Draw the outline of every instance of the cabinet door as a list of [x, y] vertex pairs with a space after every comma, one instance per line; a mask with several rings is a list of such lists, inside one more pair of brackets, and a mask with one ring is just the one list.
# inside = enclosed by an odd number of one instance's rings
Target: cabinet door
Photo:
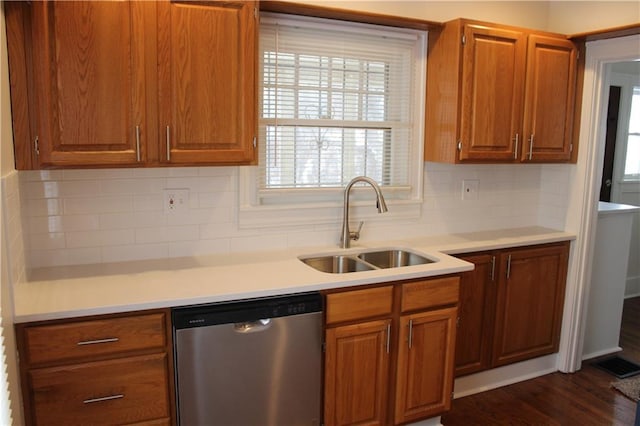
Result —
[[325, 399], [324, 422], [327, 426], [356, 424], [369, 425], [385, 425], [386, 416], [390, 339], [391, 319], [330, 328], [326, 330], [325, 377]]
[[400, 316], [399, 344], [395, 404], [395, 424], [404, 423], [437, 415], [449, 409], [453, 385], [453, 377], [457, 307]]
[[59, 2], [32, 2], [33, 65], [35, 76], [35, 95], [37, 108], [39, 163], [45, 166], [133, 165], [145, 160], [145, 117], [144, 59], [143, 2], [77, 1]]
[[503, 251], [500, 256], [500, 275], [497, 294], [493, 360], [493, 367], [556, 352], [558, 349], [564, 300], [568, 255], [568, 243], [558, 245]]
[[472, 25], [464, 25], [465, 45], [463, 51], [461, 120], [460, 139], [461, 143], [460, 160], [498, 160], [513, 161], [517, 159], [516, 152], [521, 130], [522, 104], [524, 89], [524, 74], [526, 54], [526, 38], [524, 34], [516, 31]]
[[127, 424], [170, 417], [170, 397], [168, 381], [168, 364], [167, 355], [163, 353], [142, 356], [30, 370], [29, 375], [33, 398], [34, 425], [104, 425]]
[[528, 44], [525, 105], [523, 130], [526, 140], [522, 155], [523, 161], [569, 161], [571, 156], [571, 140], [573, 128], [577, 68], [577, 47], [569, 40], [535, 35], [530, 35]]
[[158, 3], [158, 38], [160, 159], [166, 162], [182, 164], [248, 164], [254, 160], [253, 142], [256, 135], [256, 5], [254, 1], [173, 1], [163, 0]]
[[497, 274], [496, 265], [496, 255], [484, 253], [459, 256], [458, 257], [475, 265], [475, 270], [461, 274], [460, 285], [460, 298], [458, 308], [458, 325], [456, 343], [455, 372], [456, 376], [478, 372], [490, 368], [494, 321], [495, 299], [496, 293], [495, 278]]

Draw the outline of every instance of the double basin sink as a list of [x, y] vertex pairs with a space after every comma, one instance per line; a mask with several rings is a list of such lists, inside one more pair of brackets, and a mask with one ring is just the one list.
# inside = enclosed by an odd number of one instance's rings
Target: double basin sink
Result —
[[338, 274], [383, 269], [403, 267], [407, 266], [422, 265], [436, 262], [437, 261], [411, 251], [403, 249], [373, 249], [357, 253], [343, 254], [331, 254], [319, 256], [300, 257], [299, 259], [306, 264], [321, 272]]

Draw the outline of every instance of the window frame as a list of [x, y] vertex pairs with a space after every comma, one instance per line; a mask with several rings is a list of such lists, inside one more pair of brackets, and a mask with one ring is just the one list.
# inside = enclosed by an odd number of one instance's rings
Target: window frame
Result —
[[[263, 190], [258, 187], [260, 166], [241, 166], [239, 173], [239, 223], [241, 227], [290, 224], [327, 223], [335, 222], [340, 216], [344, 186], [337, 187], [289, 188]], [[412, 168], [409, 178], [409, 184], [395, 187], [383, 186], [382, 190], [389, 206], [389, 214], [384, 214], [386, 220], [390, 217], [416, 218], [420, 216], [423, 199], [424, 143], [424, 128], [426, 85], [426, 71], [428, 31], [403, 28], [384, 27], [331, 19], [302, 17], [292, 15], [267, 13], [261, 14], [261, 18], [271, 19], [275, 18], [315, 25], [337, 26], [350, 31], [392, 32], [409, 34], [413, 37], [417, 37], [415, 61], [412, 65], [415, 73], [411, 86], [415, 95], [412, 100], [411, 124], [410, 129], [412, 136], [411, 155], [406, 164]], [[355, 214], [362, 218], [374, 219], [377, 213], [375, 209], [360, 208], [370, 204], [368, 191], [355, 187], [353, 191], [353, 200], [352, 204]], [[262, 79], [262, 58], [260, 58], [258, 76]], [[261, 141], [258, 145], [259, 150], [265, 149]], [[257, 85], [262, 89], [262, 82]], [[259, 97], [261, 103], [262, 92]]]

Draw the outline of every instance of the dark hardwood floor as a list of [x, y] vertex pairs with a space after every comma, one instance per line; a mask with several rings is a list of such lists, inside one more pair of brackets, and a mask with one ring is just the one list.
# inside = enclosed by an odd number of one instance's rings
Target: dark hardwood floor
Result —
[[[617, 378], [593, 366], [587, 360], [580, 371], [572, 374], [555, 373], [512, 385], [454, 400], [450, 412], [442, 416], [442, 424], [446, 426], [494, 425], [577, 426], [599, 426], [610, 425], [633, 426], [636, 410], [636, 403], [612, 388], [610, 384]], [[620, 343], [624, 357], [640, 363], [640, 297], [625, 300]]]

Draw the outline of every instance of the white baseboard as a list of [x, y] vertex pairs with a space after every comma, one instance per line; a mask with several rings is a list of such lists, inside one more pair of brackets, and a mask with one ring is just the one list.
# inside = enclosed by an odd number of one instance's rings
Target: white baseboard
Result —
[[441, 422], [441, 417], [439, 416], [417, 422], [408, 424], [408, 426], [443, 426]]
[[454, 398], [458, 398], [494, 389], [527, 380], [558, 371], [557, 364], [557, 354], [553, 354], [489, 370], [455, 379], [454, 388]]
[[615, 353], [622, 351], [622, 348], [618, 346], [614, 347], [601, 350], [587, 354], [583, 354], [582, 361], [588, 360], [594, 358], [603, 356]]
[[635, 276], [633, 277], [627, 277], [625, 285], [625, 299], [628, 298], [640, 296], [640, 276]]

